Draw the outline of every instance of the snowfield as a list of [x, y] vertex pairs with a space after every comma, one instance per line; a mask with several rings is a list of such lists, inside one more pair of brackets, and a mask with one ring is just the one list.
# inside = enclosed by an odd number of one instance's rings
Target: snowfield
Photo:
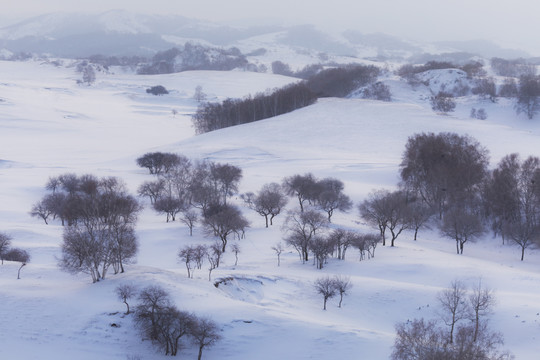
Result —
[[[272, 247], [282, 240], [283, 213], [276, 218], [272, 227], [265, 229], [264, 219], [243, 205], [238, 195], [234, 200], [252, 223], [240, 243], [241, 251], [237, 267], [233, 253], [227, 252], [220, 267], [212, 272], [212, 279], [234, 278], [216, 288], [208, 279], [206, 265], [190, 280], [175, 255], [182, 245], [214, 242], [196, 227], [191, 238], [187, 227], [179, 222], [165, 223], [165, 217], [156, 215], [145, 198], [137, 229], [140, 246], [136, 264], [128, 265], [126, 272], [92, 285], [90, 276], [65, 274], [57, 266], [63, 229], [57, 221], [47, 225], [27, 213], [45, 193], [44, 186], [49, 177], [69, 172], [121, 177], [134, 195], [140, 184], [153, 178], [135, 164], [135, 159], [148, 151], [176, 152], [197, 159], [231, 163], [244, 169], [240, 192], [257, 191], [264, 183], [279, 182], [286, 176], [311, 172], [318, 178], [333, 176], [345, 182], [345, 191], [356, 204], [350, 214], [335, 213], [332, 225], [374, 232], [359, 222], [356, 206], [372, 189], [395, 187], [399, 179], [399, 165], [407, 138], [415, 133], [450, 131], [472, 136], [490, 150], [492, 167], [509, 152], [540, 156], [540, 121], [516, 116], [511, 103], [503, 99], [495, 104], [474, 98], [460, 99], [456, 111], [450, 115], [436, 115], [425, 99], [430, 95], [427, 88], [412, 89], [398, 79], [388, 77], [395, 101], [388, 103], [358, 99], [323, 99], [309, 107], [267, 120], [195, 136], [190, 117], [198, 105], [191, 97], [199, 84], [210, 100], [245, 96], [298, 81], [282, 76], [235, 71], [227, 72], [196, 71], [171, 75], [139, 76], [116, 70], [112, 73], [98, 73], [96, 84], [89, 87], [75, 84], [80, 75], [71, 67], [56, 67], [45, 62], [0, 62], [0, 230], [13, 236], [12, 246], [27, 249], [33, 258], [16, 280], [19, 263], [6, 262], [0, 266], [0, 359], [104, 359], [167, 359], [150, 341], [143, 341], [113, 290], [120, 284], [129, 283], [142, 287], [158, 284], [170, 292], [178, 308], [211, 317], [222, 327], [223, 340], [204, 351], [203, 358], [228, 360], [323, 359], [388, 359], [394, 339], [394, 324], [416, 318], [436, 318], [436, 293], [458, 278], [473, 286], [479, 279], [494, 290], [497, 301], [491, 320], [491, 328], [504, 334], [505, 346], [519, 359], [537, 359], [540, 349], [540, 251], [528, 249], [523, 262], [519, 261], [520, 250], [488, 234], [476, 243], [466, 243], [463, 256], [455, 255], [455, 243], [432, 230], [422, 230], [416, 243], [409, 232], [401, 234], [394, 248], [378, 246], [374, 258], [360, 262], [357, 251], [349, 248], [345, 262], [333, 259], [320, 271], [310, 263], [302, 264], [294, 250], [288, 247], [282, 255], [280, 268]], [[319, 276], [339, 274], [350, 276], [353, 286], [339, 309], [336, 299], [329, 300], [327, 312], [322, 310], [322, 298], [314, 292], [313, 283]], [[165, 96], [151, 96], [144, 91], [154, 85], [164, 85], [171, 93]], [[484, 108], [489, 116], [486, 121], [468, 118], [471, 107]], [[188, 359], [197, 358], [196, 348], [188, 343], [178, 356]], [[297, 205], [291, 198], [289, 208]]]

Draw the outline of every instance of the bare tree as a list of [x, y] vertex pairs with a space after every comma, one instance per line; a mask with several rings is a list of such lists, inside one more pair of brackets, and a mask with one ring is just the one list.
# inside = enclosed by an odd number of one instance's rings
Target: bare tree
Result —
[[447, 92], [441, 91], [430, 98], [431, 107], [435, 111], [445, 114], [449, 112], [453, 112], [455, 110], [456, 104], [455, 100], [453, 95]]
[[488, 179], [484, 188], [484, 201], [492, 222], [492, 228], [496, 233], [500, 232], [503, 238], [507, 237], [521, 248], [521, 260], [523, 261], [526, 248], [536, 245], [539, 238], [540, 224], [540, 189], [538, 183], [540, 179], [540, 158], [531, 156], [521, 162], [518, 154], [511, 154], [504, 157]]
[[126, 305], [127, 310], [125, 314], [128, 315], [130, 314], [130, 309], [128, 301], [129, 300], [134, 297], [137, 293], [137, 289], [134, 285], [128, 284], [121, 284], [115, 288], [115, 291], [118, 298], [120, 300]]
[[213, 235], [219, 237], [222, 242], [222, 252], [226, 252], [225, 251], [229, 234], [243, 232], [249, 225], [249, 221], [243, 216], [238, 208], [232, 205], [216, 205], [207, 210], [203, 223], [204, 228], [207, 235]]
[[215, 269], [219, 267], [222, 254], [223, 254], [222, 248], [220, 244], [217, 242], [210, 246], [207, 253], [207, 258], [209, 262], [209, 281], [211, 281], [211, 272]]
[[2, 265], [5, 257], [5, 255], [8, 251], [11, 245], [11, 240], [12, 240], [11, 236], [5, 233], [0, 232], [0, 258]]
[[472, 288], [472, 292], [469, 296], [469, 305], [472, 310], [472, 320], [474, 325], [474, 329], [473, 342], [476, 342], [478, 340], [480, 331], [482, 326], [483, 318], [491, 313], [492, 309], [495, 304], [495, 300], [492, 289], [487, 288], [483, 287], [481, 280], [479, 280], [477, 285]]
[[469, 241], [473, 241], [484, 233], [484, 226], [478, 213], [473, 209], [465, 207], [460, 208], [454, 207], [446, 213], [440, 226], [440, 231], [443, 236], [456, 240], [456, 248], [457, 254], [463, 254], [463, 248], [465, 243]]
[[316, 234], [327, 227], [328, 223], [327, 219], [319, 213], [313, 210], [306, 210], [302, 212], [295, 211], [289, 212], [286, 221], [282, 228], [286, 235], [285, 239], [286, 243], [294, 247], [298, 252], [303, 262], [307, 262], [309, 257], [309, 249], [310, 243]]
[[281, 254], [284, 250], [283, 246], [281, 242], [280, 242], [271, 248], [273, 249], [277, 256], [278, 262], [278, 268], [280, 265], [280, 256]]
[[202, 360], [202, 353], [204, 348], [213, 345], [221, 339], [218, 326], [215, 322], [208, 318], [197, 318], [194, 322], [193, 327], [190, 333], [194, 343], [198, 346], [198, 360]]
[[234, 253], [235, 257], [235, 266], [237, 266], [238, 262], [238, 255], [241, 251], [240, 246], [238, 243], [233, 243], [231, 247], [231, 251]]
[[187, 205], [182, 199], [178, 198], [169, 195], [167, 196], [161, 197], [156, 200], [153, 205], [154, 209], [159, 213], [166, 213], [166, 222], [169, 222], [169, 220], [174, 221], [176, 220], [176, 215], [186, 209]]
[[358, 205], [359, 212], [362, 219], [369, 225], [378, 229], [381, 235], [383, 246], [386, 246], [386, 231], [389, 221], [387, 207], [388, 209], [387, 201], [388, 201], [390, 192], [386, 190], [377, 190], [370, 193], [367, 199]]
[[317, 206], [328, 214], [328, 221], [331, 222], [331, 218], [335, 210], [346, 212], [352, 208], [352, 202], [348, 196], [343, 193], [344, 185], [342, 181], [332, 178], [326, 178], [318, 181], [318, 195], [316, 199]]
[[450, 327], [449, 342], [453, 344], [454, 338], [454, 330], [457, 323], [462, 320], [468, 318], [469, 314], [469, 310], [466, 297], [467, 293], [467, 290], [464, 284], [458, 280], [454, 280], [451, 284], [450, 288], [445, 289], [436, 294], [441, 307], [441, 311], [439, 314], [443, 322]]
[[487, 173], [487, 168], [489, 161], [488, 151], [473, 138], [452, 133], [420, 133], [409, 138], [402, 158], [401, 169], [401, 178], [406, 189], [416, 195], [439, 213], [440, 219], [448, 207], [454, 204], [462, 202], [477, 195]]
[[160, 198], [164, 195], [165, 191], [165, 180], [161, 178], [155, 181], [147, 181], [140, 185], [138, 189], [138, 195], [142, 197], [146, 196], [149, 198], [152, 205]]
[[274, 217], [280, 214], [281, 210], [284, 208], [288, 201], [285, 195], [284, 195], [282, 187], [276, 183], [264, 184], [256, 196], [254, 193], [246, 193], [241, 196], [250, 208], [255, 211], [260, 215], [265, 217], [266, 227], [268, 228], [269, 222], [272, 226]]
[[193, 271], [195, 260], [194, 248], [191, 246], [185, 246], [179, 250], [178, 255], [179, 260], [181, 260], [185, 264], [187, 271], [188, 278], [193, 278]]
[[151, 153], [147, 153], [136, 159], [137, 165], [143, 168], [147, 168], [151, 174], [159, 175], [167, 172], [171, 170], [180, 160], [180, 156], [173, 153], [153, 152]]
[[517, 114], [525, 113], [530, 120], [540, 111], [540, 78], [533, 74], [528, 74], [520, 77], [519, 82], [517, 100], [515, 107]]
[[190, 236], [194, 235], [193, 234], [193, 229], [198, 220], [199, 220], [199, 216], [198, 212], [193, 209], [186, 209], [181, 212], [181, 215], [180, 220], [188, 226], [190, 232]]
[[319, 236], [314, 236], [309, 243], [308, 248], [313, 254], [315, 258], [316, 262], [316, 266], [318, 269], [322, 269], [327, 260], [329, 255], [334, 251], [334, 245], [332, 241], [325, 237]]
[[325, 277], [319, 278], [315, 281], [314, 285], [315, 289], [319, 294], [323, 296], [323, 310], [327, 310], [326, 309], [327, 300], [335, 296], [337, 292], [336, 284], [334, 280], [327, 276]]
[[317, 180], [315, 178], [311, 173], [308, 173], [304, 175], [295, 175], [287, 177], [283, 180], [283, 187], [287, 195], [296, 197], [299, 203], [301, 212], [303, 212], [306, 201], [313, 202], [317, 198], [318, 192]]
[[32, 210], [31, 208], [30, 215], [33, 217], [40, 218], [44, 220], [45, 224], [48, 224], [48, 219], [53, 213], [52, 208], [47, 204], [46, 199], [43, 199], [33, 205]]
[[184, 336], [190, 334], [195, 322], [195, 317], [187, 312], [178, 310], [171, 302], [169, 294], [161, 288], [153, 285], [142, 290], [139, 296], [140, 303], [137, 307], [135, 317], [135, 321], [142, 334], [156, 344], [160, 345], [164, 349], [165, 355], [176, 356], [180, 347], [180, 339]]
[[349, 277], [337, 276], [335, 276], [333, 280], [334, 280], [335, 286], [340, 296], [340, 299], [338, 307], [340, 307], [341, 308], [343, 297], [352, 287], [352, 284]]
[[29, 253], [26, 250], [18, 248], [10, 248], [3, 256], [3, 258], [7, 261], [9, 261], [20, 262], [21, 264], [18, 270], [17, 280], [18, 279], [20, 279], [20, 275], [21, 269], [29, 263], [31, 258]]

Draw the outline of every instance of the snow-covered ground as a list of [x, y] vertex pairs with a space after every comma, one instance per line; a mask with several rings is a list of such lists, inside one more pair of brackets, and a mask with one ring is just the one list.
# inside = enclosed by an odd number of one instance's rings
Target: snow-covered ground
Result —
[[[315, 105], [275, 118], [194, 137], [190, 116], [198, 106], [192, 98], [196, 86], [200, 85], [209, 98], [240, 97], [284, 85], [296, 79], [266, 74], [239, 72], [188, 72], [174, 75], [142, 76], [123, 74], [100, 74], [94, 87], [77, 86], [74, 70], [35, 62], [0, 62], [0, 230], [13, 236], [13, 246], [28, 249], [33, 259], [22, 271], [22, 279], [16, 280], [18, 264], [6, 262], [0, 268], [0, 359], [166, 359], [151, 343], [141, 340], [129, 316], [123, 316], [124, 305], [115, 298], [114, 287], [127, 282], [142, 287], [156, 283], [169, 290], [179, 308], [211, 317], [221, 325], [223, 340], [203, 353], [205, 359], [387, 359], [392, 349], [395, 323], [418, 317], [434, 318], [437, 305], [435, 294], [459, 277], [471, 285], [479, 279], [495, 290], [497, 301], [491, 321], [492, 329], [503, 332], [507, 347], [520, 359], [536, 359], [540, 350], [540, 251], [528, 251], [524, 262], [519, 262], [519, 250], [487, 235], [475, 244], [466, 244], [463, 256], [455, 255], [453, 241], [441, 238], [435, 230], [423, 230], [415, 243], [410, 233], [403, 233], [394, 248], [378, 246], [375, 258], [360, 262], [354, 250], [349, 250], [346, 261], [331, 260], [323, 270], [301, 263], [292, 248], [283, 253], [280, 268], [271, 247], [281, 241], [284, 215], [277, 216], [274, 226], [266, 230], [262, 216], [243, 208], [252, 225], [240, 243], [241, 250], [237, 267], [232, 253], [226, 253], [223, 264], [211, 274], [214, 279], [231, 276], [236, 279], [225, 286], [214, 287], [205, 270], [196, 270], [194, 279], [188, 279], [184, 267], [176, 261], [176, 253], [182, 245], [213, 242], [196, 228], [192, 238], [183, 223], [167, 223], [147, 206], [137, 226], [140, 248], [137, 264], [129, 265], [125, 274], [113, 275], [94, 285], [86, 275], [73, 276], [60, 271], [56, 265], [60, 250], [62, 228], [57, 222], [47, 225], [27, 215], [32, 205], [44, 195], [44, 185], [49, 177], [69, 172], [121, 177], [133, 193], [150, 175], [136, 165], [135, 158], [149, 151], [172, 151], [197, 159], [209, 159], [242, 167], [244, 175], [240, 192], [257, 191], [261, 185], [290, 175], [311, 172], [318, 177], [332, 176], [344, 180], [346, 193], [358, 204], [373, 188], [393, 188], [397, 183], [400, 158], [408, 137], [418, 132], [452, 131], [471, 135], [490, 150], [492, 166], [505, 154], [540, 155], [540, 122], [515, 116], [511, 103], [503, 100], [496, 104], [469, 99], [460, 101], [454, 115], [444, 116], [434, 114], [425, 100], [430, 91], [420, 88], [414, 91], [396, 79], [387, 79], [397, 101], [388, 103], [356, 99], [322, 99]], [[313, 281], [322, 275], [349, 275], [354, 285], [341, 308], [331, 299], [327, 311], [322, 311], [322, 300], [313, 289]], [[360, 223], [355, 209], [348, 214], [336, 213], [334, 224], [371, 232]], [[163, 84], [172, 94], [158, 97], [146, 94], [145, 88]], [[469, 119], [470, 108], [486, 108], [488, 120]], [[190, 345], [179, 354], [185, 358], [196, 358], [196, 350]]]

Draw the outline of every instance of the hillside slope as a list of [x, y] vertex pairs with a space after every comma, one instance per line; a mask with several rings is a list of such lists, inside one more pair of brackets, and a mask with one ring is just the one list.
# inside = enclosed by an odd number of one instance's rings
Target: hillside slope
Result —
[[[487, 235], [477, 243], [466, 245], [464, 256], [455, 255], [453, 241], [442, 239], [435, 230], [422, 232], [415, 243], [410, 232], [399, 237], [394, 248], [378, 246], [375, 258], [359, 262], [356, 251], [349, 250], [346, 261], [331, 259], [323, 270], [318, 270], [310, 263], [302, 264], [292, 248], [282, 255], [280, 268], [271, 247], [282, 240], [283, 213], [269, 229], [264, 228], [263, 218], [243, 206], [244, 213], [252, 223], [240, 245], [241, 251], [237, 267], [233, 254], [227, 252], [221, 266], [211, 274], [213, 278], [235, 277], [226, 286], [214, 287], [205, 269], [195, 271], [195, 279], [188, 279], [184, 267], [176, 261], [176, 253], [183, 244], [212, 243], [197, 227], [192, 238], [183, 223], [166, 223], [164, 217], [156, 215], [147, 203], [136, 230], [141, 244], [137, 263], [128, 266], [126, 272], [92, 285], [89, 276], [64, 274], [57, 267], [63, 228], [55, 221], [49, 226], [27, 215], [32, 205], [44, 195], [43, 187], [48, 177], [69, 172], [121, 177], [132, 192], [151, 176], [135, 165], [135, 158], [148, 151], [173, 151], [192, 158], [226, 162], [242, 167], [244, 174], [240, 192], [257, 191], [262, 184], [295, 174], [313, 172], [316, 177], [335, 177], [345, 181], [345, 191], [357, 204], [373, 189], [395, 187], [401, 155], [408, 137], [417, 132], [452, 131], [473, 136], [490, 150], [492, 165], [509, 152], [538, 155], [539, 124], [515, 116], [510, 103], [478, 103], [473, 98], [460, 101], [455, 115], [443, 116], [433, 113], [425, 101], [426, 89], [411, 90], [395, 79], [391, 83], [397, 102], [389, 103], [355, 99], [323, 99], [314, 105], [279, 117], [194, 137], [189, 118], [197, 105], [191, 98], [197, 84], [212, 98], [240, 97], [297, 80], [285, 77], [241, 72], [190, 72], [169, 76], [100, 75], [95, 87], [76, 86], [73, 70], [43, 64], [0, 62], [5, 75], [0, 86], [0, 179], [0, 230], [13, 235], [13, 245], [30, 250], [32, 262], [22, 270], [22, 280], [16, 280], [17, 263], [6, 262], [0, 269], [0, 336], [3, 340], [0, 358], [42, 359], [166, 359], [147, 341], [141, 341], [130, 316], [123, 316], [124, 305], [115, 298], [114, 287], [125, 282], [142, 287], [156, 283], [169, 290], [179, 308], [211, 317], [221, 325], [223, 340], [203, 353], [205, 359], [358, 359], [384, 359], [389, 357], [394, 337], [394, 323], [420, 317], [436, 317], [436, 293], [458, 277], [472, 286], [479, 278], [496, 292], [497, 302], [491, 324], [506, 337], [506, 346], [520, 359], [534, 359], [539, 351], [539, 251], [529, 251], [524, 262], [519, 261], [519, 250]], [[336, 274], [349, 275], [354, 286], [340, 309], [332, 299], [326, 312], [312, 285], [317, 277]], [[360, 223], [355, 209], [348, 214], [336, 213], [333, 224], [373, 232]], [[170, 96], [156, 97], [145, 93], [146, 88], [160, 83], [172, 92]], [[467, 118], [471, 106], [485, 107], [490, 117], [484, 121]], [[195, 359], [196, 349], [188, 343], [179, 356]], [[233, 201], [242, 207], [238, 196]]]

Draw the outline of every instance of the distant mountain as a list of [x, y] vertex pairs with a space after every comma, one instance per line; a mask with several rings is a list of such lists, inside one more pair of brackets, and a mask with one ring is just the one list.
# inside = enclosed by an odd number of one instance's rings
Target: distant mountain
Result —
[[153, 55], [158, 51], [170, 48], [182, 40], [198, 40], [218, 45], [225, 45], [246, 38], [278, 30], [278, 27], [256, 27], [239, 29], [196, 20], [176, 15], [144, 15], [121, 10], [113, 10], [101, 14], [55, 13], [34, 17], [7, 27], [0, 29], [0, 47], [15, 52], [49, 53], [56, 56], [75, 57], [82, 57], [94, 54], [115, 55]]
[[304, 48], [313, 53], [350, 57], [376, 57], [380, 60], [392, 59], [397, 60], [407, 60], [428, 52], [428, 48], [436, 54], [455, 52], [475, 54], [488, 58], [496, 56], [505, 58], [526, 57], [526, 52], [503, 49], [495, 44], [485, 41], [453, 42], [443, 42], [428, 46], [415, 43], [381, 33], [365, 34], [358, 31], [347, 31], [338, 36], [333, 36], [321, 31], [312, 25], [305, 25], [288, 27], [272, 26], [232, 27], [175, 15], [154, 15], [140, 14], [122, 10], [112, 10], [107, 12], [96, 14], [66, 13], [52, 13], [31, 18], [0, 29], [0, 52], [48, 54], [54, 56], [76, 58], [99, 54], [110, 56], [124, 56], [135, 55], [151, 57], [160, 51], [166, 50], [190, 41], [224, 47], [234, 46], [247, 39], [261, 38], [270, 34], [280, 34], [274, 37], [276, 44], [287, 46], [300, 54]]

